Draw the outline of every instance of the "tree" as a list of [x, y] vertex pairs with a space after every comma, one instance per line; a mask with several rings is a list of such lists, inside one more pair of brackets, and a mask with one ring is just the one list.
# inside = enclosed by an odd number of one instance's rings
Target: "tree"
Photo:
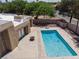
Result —
[[39, 4], [34, 2], [26, 4], [24, 10], [24, 14], [31, 15], [33, 15], [33, 12], [35, 9], [36, 11], [39, 6]]
[[70, 18], [70, 22], [68, 23], [71, 23], [75, 10], [74, 7], [76, 3], [74, 0], [70, 0], [71, 5], [70, 3], [69, 8], [69, 10], [71, 15]]
[[3, 5], [1, 3], [0, 5], [0, 13], [1, 13], [3, 9]]
[[76, 0], [61, 0], [61, 8], [60, 9], [65, 12], [62, 13], [67, 12], [70, 16], [70, 22], [68, 23], [71, 23], [72, 19], [73, 16], [75, 11], [75, 7], [74, 7], [76, 3]]
[[[78, 19], [79, 19], [79, 4], [79, 0], [62, 0], [62, 1], [61, 5], [64, 6], [64, 5], [67, 6], [63, 8], [68, 10], [68, 14], [69, 12], [71, 14], [70, 18], [70, 22], [68, 23], [71, 23], [72, 19], [72, 17], [74, 17]], [[79, 20], [77, 22], [76, 30], [77, 32]], [[63, 2], [64, 2], [64, 3], [63, 4]]]
[[[38, 18], [39, 15], [43, 15], [54, 16], [54, 8], [49, 4], [45, 2], [38, 2], [34, 3], [31, 3], [27, 4], [24, 10], [25, 10], [25, 14], [29, 14], [35, 16], [36, 16], [35, 19], [39, 19]], [[27, 6], [28, 6], [28, 7], [27, 8]]]
[[41, 4], [37, 10], [33, 11], [33, 14], [37, 16], [36, 17], [37, 20], [39, 15], [43, 15], [54, 16], [54, 11], [53, 7], [49, 6], [51, 5], [45, 4]]
[[23, 9], [24, 9], [27, 2], [26, 2], [22, 0], [13, 0], [12, 2], [2, 3], [0, 6], [0, 12], [10, 13], [23, 14]]
[[16, 13], [19, 14], [23, 14], [23, 9], [25, 8], [26, 2], [22, 0], [14, 0], [16, 1], [12, 1], [13, 6], [14, 5]]
[[8, 8], [6, 7], [6, 3], [2, 3], [0, 6], [0, 12], [4, 13], [8, 11]]

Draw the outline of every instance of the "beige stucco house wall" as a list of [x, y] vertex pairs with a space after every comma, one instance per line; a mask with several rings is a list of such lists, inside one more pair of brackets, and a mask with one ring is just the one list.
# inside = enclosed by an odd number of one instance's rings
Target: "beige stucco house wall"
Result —
[[9, 51], [13, 50], [16, 46], [17, 48], [18, 42], [18, 38], [17, 40], [18, 36], [16, 34], [14, 27], [12, 23], [13, 22], [5, 21], [0, 20], [0, 58], [2, 56]]
[[30, 23], [31, 23], [29, 19], [28, 21], [26, 21], [23, 23], [22, 23], [19, 25], [15, 27], [15, 30], [18, 37], [18, 39], [22, 39], [23, 37], [20, 38], [19, 35], [19, 31], [22, 30], [24, 31], [24, 36], [30, 33], [30, 25], [31, 27]]
[[[10, 21], [0, 20], [0, 57], [1, 57], [7, 53], [7, 52], [11, 51], [15, 48], [16, 48], [20, 40], [26, 35], [30, 33], [30, 27], [31, 25], [32, 27], [31, 22], [32, 24], [31, 19], [27, 19], [27, 18], [24, 19], [20, 18], [18, 19], [14, 18], [15, 21], [11, 20], [13, 21]], [[22, 21], [22, 22], [19, 21], [23, 20]], [[19, 24], [19, 22], [20, 22], [20, 23]]]

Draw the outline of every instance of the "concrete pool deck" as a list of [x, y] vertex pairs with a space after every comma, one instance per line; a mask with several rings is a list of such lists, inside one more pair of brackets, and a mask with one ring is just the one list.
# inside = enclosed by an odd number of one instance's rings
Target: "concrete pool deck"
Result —
[[[20, 41], [17, 48], [15, 48], [15, 50], [1, 58], [2, 59], [79, 59], [79, 51], [75, 44], [72, 40], [73, 38], [66, 32], [60, 28], [58, 27], [49, 27], [49, 29], [43, 28], [37, 27], [32, 27], [31, 29], [31, 33], [30, 33]], [[41, 34], [40, 30], [50, 30], [50, 29], [52, 30], [56, 30], [60, 33], [58, 34], [62, 34], [61, 35], [70, 46], [71, 47], [72, 47], [74, 51], [78, 54], [77, 56], [73, 56], [59, 57], [47, 57], [45, 52], [44, 43], [43, 43]], [[34, 35], [35, 39], [33, 42], [29, 41], [29, 40], [32, 35], [33, 37]]]

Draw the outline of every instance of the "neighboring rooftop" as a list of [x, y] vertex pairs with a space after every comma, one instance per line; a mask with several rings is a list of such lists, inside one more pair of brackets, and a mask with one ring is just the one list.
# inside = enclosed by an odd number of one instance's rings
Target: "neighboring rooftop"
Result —
[[[29, 20], [30, 18], [31, 20], [31, 16], [23, 16], [21, 15], [19, 16], [15, 14], [0, 14], [0, 20], [11, 21], [13, 21], [11, 22], [15, 25], [13, 26], [18, 26], [19, 24], [24, 23], [24, 22]], [[19, 17], [21, 18], [18, 18]], [[27, 20], [26, 21], [26, 19], [27, 19]]]
[[0, 20], [0, 32], [10, 27], [11, 26], [13, 26], [12, 22], [10, 21]]
[[2, 25], [8, 23], [8, 21], [0, 20], [0, 25]]

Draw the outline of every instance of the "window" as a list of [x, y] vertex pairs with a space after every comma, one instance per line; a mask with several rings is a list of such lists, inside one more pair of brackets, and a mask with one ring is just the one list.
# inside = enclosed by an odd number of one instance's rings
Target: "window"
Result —
[[23, 38], [21, 37], [25, 36], [25, 34], [24, 29], [20, 29], [19, 32], [19, 38]]

